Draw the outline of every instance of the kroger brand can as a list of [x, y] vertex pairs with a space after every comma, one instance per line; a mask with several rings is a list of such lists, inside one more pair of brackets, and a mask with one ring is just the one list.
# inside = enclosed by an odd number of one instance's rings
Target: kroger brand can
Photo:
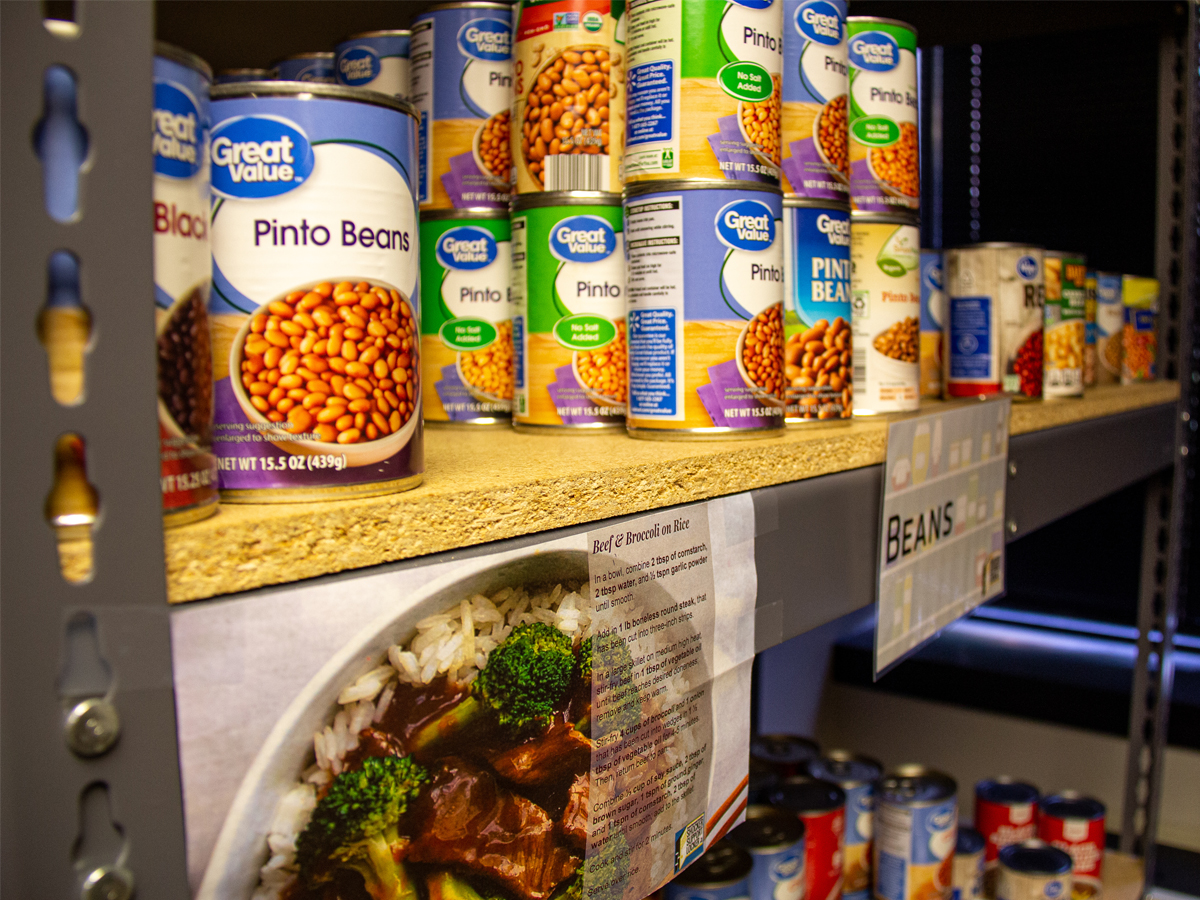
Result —
[[406, 29], [365, 32], [351, 36], [337, 45], [335, 69], [338, 83], [349, 86], [365, 88], [409, 100], [411, 89], [410, 59], [412, 34]]
[[818, 898], [822, 900], [838, 900], [842, 894], [843, 878], [843, 854], [846, 794], [840, 787], [831, 782], [799, 776], [787, 780], [770, 794], [771, 805], [795, 814], [805, 825], [805, 898]]
[[729, 833], [728, 839], [750, 853], [755, 861], [751, 876], [751, 900], [805, 900], [804, 870], [805, 842], [804, 824], [796, 816], [768, 805], [753, 805], [746, 808], [746, 820]]
[[223, 498], [249, 502], [379, 494], [416, 486], [423, 474], [418, 314], [418, 235], [415, 196], [416, 119], [409, 105], [373, 92], [338, 86], [281, 82], [223, 86], [213, 90], [212, 187], [212, 320], [216, 407], [214, 447], [219, 458]]
[[990, 897], [994, 896], [997, 863], [999, 852], [1003, 847], [1036, 837], [1037, 804], [1041, 794], [1035, 786], [1006, 777], [980, 781], [975, 787], [975, 827], [983, 835], [985, 842], [985, 894]]
[[1096, 309], [1095, 324], [1097, 367], [1097, 385], [1118, 383], [1121, 375], [1123, 314], [1122, 293], [1122, 275], [1113, 273], [1096, 272]]
[[420, 228], [421, 272], [421, 347], [424, 421], [478, 424], [509, 424], [514, 386], [510, 268], [511, 261], [510, 220], [504, 213], [483, 214], [467, 211], [443, 210], [422, 213]]
[[419, 114], [420, 208], [506, 208], [509, 198], [511, 167], [509, 124], [513, 97], [512, 48], [512, 7], [507, 3], [476, 1], [438, 4], [415, 18], [412, 24], [411, 99]]
[[[663, 900], [751, 900], [751, 875], [755, 862], [749, 852], [728, 839], [724, 839], [714, 843], [700, 856], [663, 888]], [[683, 862], [677, 859], [675, 868], [677, 872]]]
[[784, 54], [781, 133], [783, 188], [786, 195], [846, 203], [849, 195], [848, 117], [847, 112], [848, 73], [846, 27], [847, 3], [843, 0], [784, 0]]
[[1083, 393], [1083, 354], [1085, 342], [1086, 260], [1085, 255], [1046, 250], [1044, 254], [1045, 299], [1043, 344], [1044, 348], [1043, 392], [1046, 397], [1081, 397]]
[[162, 504], [166, 525], [182, 524], [213, 514], [217, 508], [217, 461], [211, 450], [213, 415], [213, 371], [207, 307], [210, 289], [209, 196], [210, 68], [195, 55], [161, 42], [155, 47], [154, 72], [153, 154], [154, 158], [154, 270]]
[[849, 111], [850, 196], [852, 209], [871, 212], [915, 211], [919, 208], [918, 105], [916, 51], [918, 35], [911, 25], [893, 19], [853, 16], [848, 18], [848, 55], [850, 72]]
[[619, 191], [622, 183], [621, 166], [625, 124], [625, 3], [620, 0], [523, 0], [517, 6], [514, 63], [515, 97], [512, 142], [516, 193], [565, 190]]
[[1099, 801], [1072, 791], [1066, 791], [1040, 800], [1038, 822], [1038, 839], [1069, 853], [1072, 861], [1072, 900], [1098, 900], [1102, 893], [1102, 873], [1105, 849], [1105, 805]]
[[788, 402], [786, 419], [788, 423], [839, 420], [850, 421], [853, 405], [850, 288], [850, 216], [847, 210], [814, 205], [812, 201], [784, 198], [784, 282], [785, 382]]
[[1130, 384], [1154, 379], [1156, 375], [1156, 323], [1159, 295], [1159, 283], [1156, 279], [1125, 275], [1122, 282], [1122, 301], [1124, 309], [1124, 318], [1122, 360], [1122, 384]]
[[273, 64], [272, 75], [277, 80], [330, 84], [336, 84], [335, 54], [331, 52], [309, 52], [288, 56]]
[[813, 777], [837, 784], [846, 793], [845, 814], [842, 897], [846, 900], [865, 900], [870, 895], [871, 879], [871, 843], [874, 831], [875, 785], [883, 773], [882, 765], [872, 758], [834, 750], [807, 764], [808, 773]]
[[953, 900], [980, 900], [984, 896], [983, 887], [985, 840], [977, 830], [968, 826], [959, 825], [957, 835], [953, 867]]
[[688, 178], [757, 181], [778, 187], [780, 174], [780, 128], [784, 0], [643, 0], [630, 5], [627, 33], [628, 69], [626, 84], [627, 128], [624, 161], [626, 182]]
[[920, 391], [921, 398], [941, 398], [943, 390], [944, 366], [944, 329], [946, 322], [946, 295], [944, 291], [943, 266], [943, 255], [941, 251], [921, 249], [920, 254], [920, 324], [919, 347]]
[[998, 876], [995, 896], [997, 900], [1062, 900], [1072, 893], [1071, 857], [1064, 851], [1039, 840], [1030, 840], [1007, 846], [1000, 853], [998, 861]]
[[719, 437], [762, 434], [784, 427], [783, 342], [783, 273], [782, 198], [777, 188], [720, 188], [685, 182], [631, 184], [625, 196], [629, 296], [628, 301], [630, 386], [629, 432], [636, 437], [679, 438]]
[[787, 734], [761, 734], [752, 736], [750, 746], [750, 757], [752, 765], [756, 763], [770, 768], [781, 779], [805, 774], [807, 762], [820, 757], [820, 748], [816, 742], [804, 737]]
[[1004, 391], [1019, 397], [1040, 397], [1042, 388], [1042, 327], [1044, 311], [1043, 253], [1039, 248], [1012, 243], [986, 243], [945, 251], [948, 300], [947, 343], [949, 362], [947, 396], [957, 397], [984, 395]]
[[231, 84], [258, 81], [272, 80], [274, 76], [271, 70], [259, 68], [230, 68], [218, 70], [213, 80], [213, 85]]
[[514, 310], [515, 389], [513, 422], [520, 429], [566, 428], [578, 431], [624, 427], [627, 395], [625, 312], [625, 258], [620, 196], [595, 192], [543, 193], [516, 197], [512, 215], [512, 279]]
[[957, 819], [956, 782], [950, 777], [922, 766], [908, 765], [899, 768], [881, 779], [876, 797], [876, 830], [874, 848], [875, 897], [879, 900], [928, 900], [939, 897], [949, 900], [952, 892], [953, 860], [956, 838]]
[[919, 334], [920, 308], [919, 229], [897, 216], [854, 216], [851, 225], [851, 293], [853, 340], [853, 381], [856, 397], [853, 414], [866, 415], [917, 409], [920, 395]]

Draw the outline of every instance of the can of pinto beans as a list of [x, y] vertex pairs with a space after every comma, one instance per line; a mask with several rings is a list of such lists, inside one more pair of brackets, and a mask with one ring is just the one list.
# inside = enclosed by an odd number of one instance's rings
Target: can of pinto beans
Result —
[[209, 196], [210, 69], [201, 59], [177, 47], [157, 43], [154, 61], [153, 155], [154, 159], [154, 260], [161, 478], [164, 524], [177, 525], [203, 518], [217, 511], [217, 461], [211, 450], [213, 415], [213, 371], [207, 307], [210, 291]]
[[625, 226], [628, 251], [629, 429], [631, 436], [662, 439], [724, 438], [768, 435], [784, 426], [785, 406], [783, 372], [783, 269], [782, 198], [778, 188], [724, 188], [696, 182], [653, 182], [628, 186], [625, 195]]
[[336, 75], [338, 83], [377, 91], [407, 100], [411, 92], [410, 58], [411, 54], [411, 32], [405, 29], [364, 32], [351, 36], [336, 46]]
[[483, 425], [510, 424], [513, 392], [513, 368], [510, 218], [504, 213], [485, 213], [463, 210], [439, 210], [422, 213], [420, 229], [422, 301], [421, 318], [421, 344], [424, 422]]
[[1086, 257], [1082, 254], [1046, 250], [1044, 254], [1044, 276], [1045, 292], [1043, 336], [1043, 392], [1046, 397], [1083, 397], [1083, 362], [1085, 342], [1086, 292]]

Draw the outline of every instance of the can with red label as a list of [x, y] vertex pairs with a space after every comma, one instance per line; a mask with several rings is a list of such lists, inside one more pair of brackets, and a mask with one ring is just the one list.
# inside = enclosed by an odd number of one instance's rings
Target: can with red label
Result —
[[806, 764], [820, 755], [819, 745], [810, 739], [795, 735], [783, 734], [760, 734], [752, 737], [750, 747], [750, 760], [769, 766], [781, 779], [804, 774]]
[[975, 826], [985, 839], [985, 871], [984, 892], [987, 897], [995, 897], [996, 868], [999, 851], [1006, 846], [1036, 837], [1037, 804], [1041, 794], [1035, 786], [1004, 776], [977, 782], [975, 793]]
[[1099, 801], [1072, 791], [1064, 791], [1039, 801], [1038, 838], [1066, 852], [1071, 856], [1073, 873], [1072, 900], [1099, 900], [1102, 893], [1102, 871], [1105, 842], [1105, 805]]
[[788, 779], [770, 794], [770, 804], [798, 815], [805, 827], [805, 900], [841, 900], [843, 884], [843, 858], [846, 794], [839, 786], [831, 782], [801, 776]]
[[998, 877], [996, 891], [997, 900], [1064, 900], [1071, 891], [1071, 859], [1068, 853], [1035, 839], [1008, 845], [1001, 850], [998, 859]]

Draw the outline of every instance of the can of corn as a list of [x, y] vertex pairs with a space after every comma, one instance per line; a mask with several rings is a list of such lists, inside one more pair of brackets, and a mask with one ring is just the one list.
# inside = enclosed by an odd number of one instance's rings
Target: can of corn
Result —
[[1044, 277], [1045, 281], [1043, 393], [1045, 397], [1083, 397], [1083, 362], [1085, 341], [1086, 293], [1086, 257], [1082, 254], [1047, 250], [1044, 254]]

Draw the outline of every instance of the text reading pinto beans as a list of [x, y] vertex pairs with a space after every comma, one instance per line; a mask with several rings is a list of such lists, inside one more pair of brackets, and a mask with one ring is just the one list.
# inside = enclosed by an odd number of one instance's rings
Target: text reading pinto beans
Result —
[[[320, 224], [310, 224], [305, 218], [298, 224], [279, 224], [278, 220], [259, 219], [254, 221], [255, 235], [254, 240], [255, 246], [327, 246], [336, 230]], [[341, 247], [356, 246], [409, 252], [412, 245], [410, 233], [402, 230], [359, 225], [350, 220], [341, 220]]]

